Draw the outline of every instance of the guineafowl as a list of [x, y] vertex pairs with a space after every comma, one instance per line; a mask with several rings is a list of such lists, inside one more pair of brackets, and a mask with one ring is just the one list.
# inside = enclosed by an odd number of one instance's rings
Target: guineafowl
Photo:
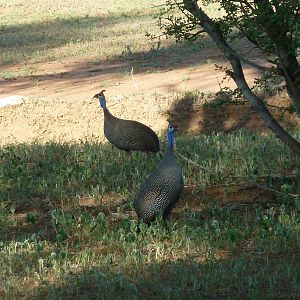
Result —
[[157, 213], [161, 212], [165, 218], [179, 199], [183, 191], [184, 185], [181, 167], [180, 168], [177, 164], [175, 156], [173, 152], [174, 142], [174, 127], [169, 123], [168, 130], [168, 147], [161, 161], [156, 170], [151, 173], [148, 178], [144, 181], [135, 197], [134, 204], [138, 219], [148, 224], [154, 219]]
[[106, 106], [106, 100], [103, 92], [106, 90], [102, 90], [102, 91], [94, 96], [94, 98], [98, 98], [101, 106], [104, 112], [104, 134], [107, 139], [114, 145], [121, 150], [130, 151], [158, 152], [160, 149], [159, 140], [156, 134], [152, 129], [145, 125], [139, 122], [131, 120], [126, 120], [118, 118], [112, 115], [109, 111]]

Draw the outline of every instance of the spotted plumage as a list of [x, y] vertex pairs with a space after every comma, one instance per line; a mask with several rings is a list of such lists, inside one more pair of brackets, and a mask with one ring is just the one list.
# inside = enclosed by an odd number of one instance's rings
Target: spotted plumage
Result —
[[146, 223], [150, 222], [154, 219], [158, 212], [162, 213], [164, 217], [170, 212], [180, 197], [182, 193], [184, 185], [181, 167], [180, 168], [177, 164], [175, 156], [173, 152], [174, 138], [174, 127], [170, 124], [168, 128], [168, 147], [159, 165], [142, 184], [135, 198], [134, 204], [135, 210], [139, 219]]
[[107, 139], [114, 145], [121, 150], [130, 151], [158, 152], [160, 149], [159, 140], [156, 134], [152, 129], [145, 125], [137, 121], [121, 119], [114, 116], [110, 113], [106, 106], [106, 100], [104, 94], [104, 90], [94, 96], [94, 98], [98, 98], [103, 109], [104, 113], [104, 134]]

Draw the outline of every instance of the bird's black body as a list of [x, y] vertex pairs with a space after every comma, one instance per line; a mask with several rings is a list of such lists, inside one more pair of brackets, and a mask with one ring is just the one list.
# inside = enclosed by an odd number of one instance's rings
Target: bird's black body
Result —
[[99, 100], [104, 112], [104, 134], [107, 139], [114, 145], [121, 150], [130, 151], [158, 152], [160, 149], [159, 140], [156, 134], [152, 129], [145, 125], [139, 122], [131, 120], [127, 120], [118, 118], [112, 115], [106, 107], [106, 101], [102, 90], [101, 92], [95, 95]]
[[169, 140], [169, 144], [163, 158], [155, 171], [153, 171], [141, 186], [135, 198], [134, 205], [139, 221], [140, 219], [145, 223], [151, 222], [159, 212], [163, 214], [163, 218], [169, 213], [181, 196], [184, 186], [183, 178], [181, 169], [177, 164], [175, 156], [173, 152], [173, 145]]
[[115, 117], [105, 107], [104, 112], [104, 133], [106, 138], [114, 145], [121, 150], [130, 151], [158, 152], [160, 148], [159, 145], [159, 140], [156, 134], [152, 129], [141, 123], [136, 121], [130, 120], [126, 120]]

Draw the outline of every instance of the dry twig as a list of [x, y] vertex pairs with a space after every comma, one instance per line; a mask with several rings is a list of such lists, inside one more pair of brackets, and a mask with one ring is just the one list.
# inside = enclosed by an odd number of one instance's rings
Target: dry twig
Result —
[[212, 171], [202, 166], [190, 159], [181, 154], [182, 153], [177, 152], [178, 155], [183, 159], [194, 166], [204, 171], [208, 172], [212, 172]]
[[277, 194], [282, 195], [287, 195], [292, 197], [299, 198], [300, 196], [299, 194], [285, 193], [274, 189], [260, 184], [256, 182], [253, 182], [253, 186], [254, 186], [261, 189], [270, 191]]

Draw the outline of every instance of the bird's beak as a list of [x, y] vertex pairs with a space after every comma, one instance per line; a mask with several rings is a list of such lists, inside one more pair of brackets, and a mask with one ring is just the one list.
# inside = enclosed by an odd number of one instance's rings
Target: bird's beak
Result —
[[106, 91], [104, 90], [102, 90], [102, 91], [98, 93], [93, 96], [93, 100], [95, 98], [99, 99], [99, 96], [104, 96], [104, 94], [102, 94]]

